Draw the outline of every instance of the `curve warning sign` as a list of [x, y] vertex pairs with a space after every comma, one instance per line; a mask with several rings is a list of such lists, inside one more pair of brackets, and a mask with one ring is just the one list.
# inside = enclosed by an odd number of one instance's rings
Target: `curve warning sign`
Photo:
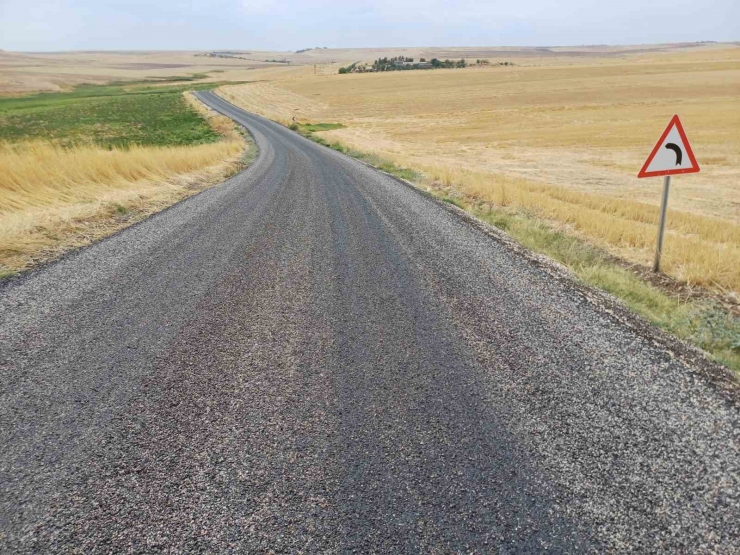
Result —
[[637, 176], [641, 178], [700, 172], [700, 168], [692, 150], [678, 115], [674, 115]]

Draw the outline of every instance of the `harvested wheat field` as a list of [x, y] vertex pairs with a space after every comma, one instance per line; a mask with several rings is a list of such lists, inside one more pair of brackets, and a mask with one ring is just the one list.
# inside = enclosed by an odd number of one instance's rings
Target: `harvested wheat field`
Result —
[[[261, 72], [261, 82], [219, 88], [220, 94], [236, 104], [276, 120], [341, 123], [345, 127], [322, 133], [323, 138], [360, 150], [373, 153], [424, 173], [427, 186], [446, 185], [469, 197], [498, 206], [531, 211], [634, 263], [649, 264], [653, 252], [662, 183], [661, 179], [636, 179], [640, 167], [673, 114], [680, 114], [703, 173], [675, 178], [672, 189], [663, 270], [687, 282], [740, 292], [740, 46], [711, 44], [640, 49], [582, 49], [576, 54], [550, 50], [546, 56], [498, 51], [488, 67], [338, 75], [316, 74], [304, 67], [269, 78], [269, 71]], [[516, 65], [501, 67], [493, 63], [510, 60]]]

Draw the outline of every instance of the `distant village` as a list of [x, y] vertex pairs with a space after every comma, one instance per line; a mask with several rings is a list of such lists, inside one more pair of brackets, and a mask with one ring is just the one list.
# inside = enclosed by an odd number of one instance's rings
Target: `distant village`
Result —
[[[424, 58], [420, 58], [417, 62], [414, 58], [400, 56], [389, 58], [380, 58], [376, 60], [371, 64], [361, 64], [357, 62], [346, 67], [340, 67], [339, 74], [395, 71], [414, 70], [426, 70], [444, 68], [466, 68], [469, 64], [465, 59], [455, 60], [441, 60], [434, 58], [428, 61]], [[515, 64], [508, 62], [499, 62], [496, 64], [492, 64], [487, 60], [478, 59], [474, 64], [479, 66], [498, 65], [507, 66]]]

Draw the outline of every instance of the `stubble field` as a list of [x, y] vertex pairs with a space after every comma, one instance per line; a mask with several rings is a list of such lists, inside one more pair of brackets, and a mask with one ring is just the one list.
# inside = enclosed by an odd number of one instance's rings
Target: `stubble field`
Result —
[[663, 269], [678, 279], [727, 291], [740, 291], [740, 71], [740, 45], [687, 45], [655, 49], [587, 49], [576, 54], [559, 52], [546, 54], [497, 52], [490, 62], [513, 61], [515, 66], [472, 67], [465, 69], [336, 75], [303, 67], [273, 75], [261, 70], [258, 82], [219, 88], [221, 95], [244, 108], [281, 121], [341, 123], [344, 127], [322, 133], [322, 137], [420, 171], [430, 187], [444, 187], [479, 202], [535, 214], [631, 262], [647, 265], [652, 258], [662, 183], [660, 179], [637, 180], [637, 171], [674, 112], [680, 114], [703, 172], [675, 179], [671, 199]]

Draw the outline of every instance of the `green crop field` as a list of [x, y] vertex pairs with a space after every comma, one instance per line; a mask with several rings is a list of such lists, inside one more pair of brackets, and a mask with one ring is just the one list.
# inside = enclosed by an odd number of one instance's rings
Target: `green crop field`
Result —
[[217, 141], [221, 137], [183, 100], [182, 91], [212, 88], [218, 83], [186, 84], [171, 86], [154, 86], [150, 83], [133, 84], [83, 85], [70, 92], [44, 93], [14, 98], [0, 98], [0, 139], [14, 142], [30, 139], [50, 140], [66, 146], [87, 142], [91, 142], [108, 148], [128, 146], [134, 144], [146, 146], [162, 146], [203, 144]]

